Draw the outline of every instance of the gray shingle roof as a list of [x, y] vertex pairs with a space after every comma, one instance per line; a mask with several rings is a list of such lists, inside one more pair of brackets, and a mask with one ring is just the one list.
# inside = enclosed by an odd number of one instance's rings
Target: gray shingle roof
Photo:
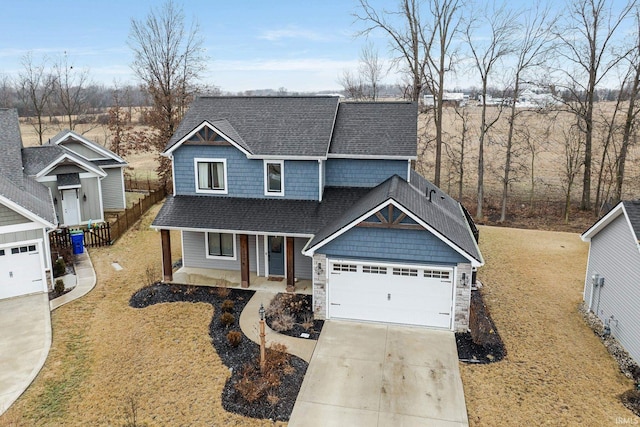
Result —
[[42, 146], [26, 147], [22, 149], [22, 161], [25, 173], [30, 176], [34, 176], [43, 170], [47, 166], [65, 153], [59, 146], [53, 145], [44, 145]]
[[635, 200], [633, 201], [624, 201], [622, 202], [626, 211], [633, 229], [636, 236], [636, 240], [640, 241], [640, 200]]
[[200, 97], [194, 101], [171, 139], [165, 148], [167, 150], [205, 121], [224, 127], [228, 136], [232, 138], [234, 134], [240, 137], [236, 142], [252, 154], [259, 155], [320, 157], [326, 155], [332, 132], [339, 98], [319, 96], [317, 97]]
[[[412, 185], [396, 175], [387, 180], [371, 190], [368, 194], [352, 205], [344, 214], [318, 231], [306, 247], [311, 248], [347, 226], [361, 216], [391, 198], [453, 243], [475, 260], [482, 262], [482, 258], [460, 205], [454, 200], [415, 172], [411, 177]], [[427, 190], [434, 190], [429, 201]]]
[[259, 199], [199, 196], [169, 196], [153, 222], [153, 226], [161, 228], [170, 227], [202, 229], [241, 230], [270, 233], [283, 233], [311, 235], [349, 207], [354, 202], [370, 190], [365, 188], [336, 188], [326, 187], [322, 202], [306, 200]]
[[349, 155], [394, 156], [415, 157], [417, 150], [417, 103], [411, 102], [342, 102], [339, 107], [329, 152], [335, 155]]
[[48, 188], [29, 177], [22, 170], [22, 142], [17, 111], [13, 109], [0, 109], [0, 151], [2, 155], [0, 159], [0, 195], [31, 212], [40, 218], [52, 224], [57, 223], [51, 196]]

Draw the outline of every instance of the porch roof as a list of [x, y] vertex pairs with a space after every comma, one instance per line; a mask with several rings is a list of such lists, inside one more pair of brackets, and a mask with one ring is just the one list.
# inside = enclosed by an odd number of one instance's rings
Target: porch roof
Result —
[[367, 188], [348, 188], [326, 187], [322, 202], [310, 200], [262, 199], [181, 195], [168, 197], [166, 201], [153, 222], [152, 227], [161, 229], [165, 228], [215, 230], [227, 230], [279, 234], [299, 234], [312, 236], [320, 229], [340, 216], [358, 200], [371, 190]]

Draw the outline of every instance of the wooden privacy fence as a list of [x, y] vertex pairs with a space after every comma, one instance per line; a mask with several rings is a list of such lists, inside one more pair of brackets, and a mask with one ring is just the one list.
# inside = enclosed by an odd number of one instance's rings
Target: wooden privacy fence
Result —
[[167, 191], [163, 188], [158, 188], [142, 198], [131, 207], [116, 216], [115, 221], [96, 224], [83, 228], [61, 228], [49, 234], [52, 253], [58, 251], [59, 248], [68, 248], [72, 247], [71, 233], [78, 231], [82, 231], [84, 235], [84, 246], [89, 247], [97, 247], [111, 245], [116, 240], [147, 211], [155, 204], [164, 198]]

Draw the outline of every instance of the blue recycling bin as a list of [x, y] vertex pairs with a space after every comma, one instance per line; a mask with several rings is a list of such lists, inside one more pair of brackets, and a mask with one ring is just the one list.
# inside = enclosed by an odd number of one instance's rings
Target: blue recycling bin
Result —
[[72, 232], [70, 236], [72, 244], [73, 251], [73, 255], [82, 254], [84, 250], [83, 246], [84, 246], [83, 238], [84, 240], [84, 234], [81, 230], [76, 232]]

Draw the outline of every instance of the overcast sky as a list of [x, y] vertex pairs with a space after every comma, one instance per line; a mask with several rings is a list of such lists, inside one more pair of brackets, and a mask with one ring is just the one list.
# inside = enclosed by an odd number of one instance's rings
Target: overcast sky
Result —
[[[253, 1], [175, 0], [182, 7], [187, 21], [198, 20], [209, 60], [204, 82], [232, 92], [255, 89], [284, 87], [291, 91], [340, 90], [338, 78], [344, 70], [357, 67], [359, 53], [366, 39], [353, 37], [359, 28], [352, 15], [357, 6], [356, 0], [257, 0]], [[67, 52], [70, 64], [89, 69], [92, 80], [110, 86], [116, 79], [121, 84], [136, 82], [129, 65], [133, 58], [127, 42], [132, 19], [143, 20], [151, 8], [160, 6], [162, 1], [140, 0], [54, 0], [6, 0], [0, 9], [0, 73], [15, 75], [21, 70], [21, 58], [30, 51], [37, 62], [44, 54], [54, 60]], [[370, 40], [378, 47], [381, 57], [389, 57], [386, 40], [378, 33]], [[374, 0], [373, 4], [395, 5], [395, 0]], [[385, 80], [389, 83], [395, 83], [399, 78], [392, 72]], [[474, 83], [463, 77], [463, 84]]]

